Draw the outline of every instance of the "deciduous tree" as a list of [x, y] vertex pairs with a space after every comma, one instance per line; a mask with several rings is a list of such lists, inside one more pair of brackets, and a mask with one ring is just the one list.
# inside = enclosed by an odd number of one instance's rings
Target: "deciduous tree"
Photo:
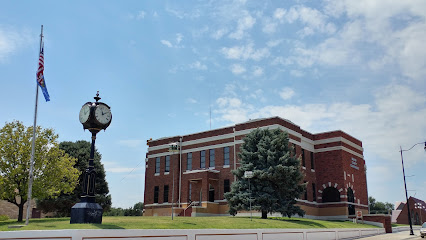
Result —
[[[238, 155], [241, 163], [240, 167], [231, 172], [237, 177], [237, 181], [233, 182], [231, 187], [231, 191], [224, 195], [227, 200], [230, 208], [229, 213], [234, 216], [239, 210], [249, 210], [249, 199], [252, 198], [252, 209], [261, 211], [263, 218], [267, 218], [267, 213], [279, 212], [284, 216], [290, 217], [295, 214], [303, 216], [304, 212], [301, 208], [295, 206], [296, 200], [305, 190], [305, 184], [302, 183], [303, 175], [300, 169], [300, 159], [295, 156], [292, 152], [293, 148], [289, 144], [289, 138], [287, 133], [277, 129], [273, 130], [265, 129], [256, 129], [245, 136]], [[250, 192], [249, 189], [249, 180], [244, 177], [244, 171], [253, 171], [253, 176], [250, 180]]]
[[369, 202], [370, 214], [390, 214], [392, 211], [394, 207], [394, 205], [390, 203], [386, 202], [385, 203], [383, 202], [375, 201], [377, 200], [373, 197], [371, 196], [367, 199], [369, 199]]
[[[61, 217], [66, 216], [70, 216], [72, 206], [76, 203], [80, 201], [80, 197], [82, 192], [82, 188], [83, 174], [88, 166], [90, 156], [91, 146], [90, 142], [81, 140], [74, 142], [66, 141], [59, 143], [59, 148], [63, 150], [71, 156], [77, 158], [77, 161], [74, 167], [80, 170], [81, 175], [79, 176], [78, 185], [72, 193], [63, 193], [57, 198], [51, 198], [38, 201], [38, 206], [45, 212], [55, 212], [57, 216]], [[101, 162], [101, 155], [95, 148], [94, 163], [96, 171], [95, 194], [96, 202], [99, 203], [105, 212], [110, 209], [112, 204], [105, 172], [103, 165]]]
[[[19, 210], [18, 217], [18, 221], [22, 221], [24, 205], [27, 201], [31, 152], [32, 145], [33, 127], [25, 127], [20, 121], [14, 121], [6, 124], [0, 131], [0, 199], [3, 199], [16, 205]], [[42, 129], [39, 125], [36, 129], [36, 134], [34, 164], [32, 194], [32, 198], [42, 199], [50, 197], [55, 198], [61, 193], [67, 193], [72, 192], [77, 184], [79, 173], [77, 169], [73, 167], [77, 160], [70, 156], [60, 149], [57, 141], [58, 135], [54, 133], [53, 129]]]

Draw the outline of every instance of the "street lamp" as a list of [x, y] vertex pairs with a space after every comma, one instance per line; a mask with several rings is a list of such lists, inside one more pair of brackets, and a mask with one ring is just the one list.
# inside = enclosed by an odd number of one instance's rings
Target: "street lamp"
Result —
[[[171, 217], [173, 221], [174, 213], [174, 184], [175, 186], [174, 170], [172, 170], [172, 197], [171, 212], [172, 210]], [[178, 144], [174, 142], [169, 144], [169, 152], [171, 152], [173, 156], [173, 154], [179, 152], [180, 148]], [[170, 162], [169, 165], [170, 167]]]
[[422, 144], [424, 144], [425, 145], [424, 148], [426, 152], [426, 142], [421, 142], [415, 144], [410, 148], [407, 150], [403, 150], [401, 146], [400, 147], [401, 158], [402, 164], [403, 175], [405, 191], [408, 214], [408, 218], [410, 227], [410, 235], [414, 235], [412, 225], [410, 209], [408, 199], [407, 189], [406, 184], [405, 172], [404, 168], [403, 153], [401, 152], [405, 151], [409, 151], [417, 145]]
[[252, 193], [250, 187], [250, 180], [253, 176], [253, 172], [251, 171], [245, 171], [244, 174], [244, 178], [248, 179], [249, 189], [250, 194], [249, 201], [250, 217], [251, 222], [252, 220], [252, 214], [251, 207]]

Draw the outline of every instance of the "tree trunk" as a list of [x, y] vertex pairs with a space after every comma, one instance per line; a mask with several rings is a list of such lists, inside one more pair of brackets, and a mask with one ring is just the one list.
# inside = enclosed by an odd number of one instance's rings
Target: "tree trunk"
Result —
[[23, 220], [23, 213], [24, 203], [20, 203], [18, 206], [19, 211], [18, 216], [18, 222], [22, 222]]
[[267, 219], [267, 211], [266, 210], [262, 210], [262, 217], [261, 218], [263, 219]]

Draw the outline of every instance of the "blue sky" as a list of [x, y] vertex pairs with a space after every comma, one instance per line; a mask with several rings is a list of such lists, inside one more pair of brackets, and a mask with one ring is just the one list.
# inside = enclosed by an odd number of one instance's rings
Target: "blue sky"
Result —
[[[80, 108], [86, 101], [92, 101], [98, 89], [103, 101], [112, 107], [113, 120], [107, 131], [98, 134], [97, 147], [102, 155], [114, 207], [129, 207], [144, 199], [144, 163], [147, 139], [186, 134], [210, 129], [209, 108], [212, 112], [211, 127], [217, 128], [260, 117], [279, 116], [290, 120], [312, 133], [340, 129], [363, 141], [365, 159], [367, 163], [369, 195], [380, 201], [394, 202], [404, 200], [404, 195], [399, 147], [409, 148], [414, 144], [426, 140], [426, 1], [348, 1], [241, 1], [19, 1], [2, 1], [0, 12], [0, 70], [1, 76], [0, 113], [0, 126], [16, 119], [30, 126], [33, 120], [35, 92], [35, 73], [37, 68], [40, 26], [44, 24], [45, 46], [45, 76], [51, 102], [45, 103], [41, 95], [39, 102], [38, 124], [46, 128], [54, 128], [62, 141], [90, 140], [90, 132], [84, 132], [78, 118]], [[404, 154], [407, 176], [409, 195], [426, 199], [426, 154], [421, 145]]]

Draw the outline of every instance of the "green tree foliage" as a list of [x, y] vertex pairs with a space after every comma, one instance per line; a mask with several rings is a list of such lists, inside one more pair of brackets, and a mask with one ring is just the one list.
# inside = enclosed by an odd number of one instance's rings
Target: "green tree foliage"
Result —
[[[59, 148], [63, 150], [71, 156], [77, 158], [74, 168], [78, 168], [81, 174], [78, 179], [78, 185], [72, 193], [64, 193], [55, 199], [45, 199], [41, 201], [38, 201], [38, 207], [45, 212], [56, 212], [57, 217], [70, 216], [72, 206], [80, 201], [80, 197], [82, 192], [82, 188], [83, 174], [88, 166], [91, 148], [91, 142], [81, 140], [80, 141], [72, 142], [67, 141], [59, 143]], [[94, 162], [96, 173], [95, 192], [96, 202], [100, 204], [104, 211], [107, 212], [111, 207], [111, 195], [109, 194], [109, 190], [105, 172], [103, 165], [101, 162], [101, 155], [95, 148]]]
[[[29, 174], [32, 144], [33, 127], [25, 127], [20, 121], [14, 121], [6, 124], [0, 131], [0, 199], [3, 199], [16, 205], [19, 210], [18, 217], [18, 221], [22, 221], [23, 213], [23, 206], [27, 202]], [[77, 185], [79, 173], [77, 169], [73, 167], [77, 160], [70, 156], [60, 149], [57, 141], [58, 137], [52, 129], [43, 129], [38, 126], [36, 130], [36, 135], [34, 165], [34, 169], [33, 173], [34, 179], [32, 189], [32, 197], [39, 199], [50, 198], [55, 198], [62, 192], [67, 193], [72, 192]]]
[[104, 216], [141, 216], [143, 215], [144, 203], [142, 202], [138, 202], [132, 207], [126, 209], [120, 208], [116, 208], [112, 207], [109, 211], [104, 213]]
[[390, 214], [394, 208], [394, 205], [390, 203], [386, 202], [385, 203], [376, 201], [376, 199], [370, 196], [368, 199], [369, 199], [369, 202], [370, 214]]
[[[302, 181], [304, 177], [300, 169], [300, 159], [292, 154], [293, 149], [289, 144], [289, 138], [287, 133], [277, 129], [273, 130], [265, 129], [257, 129], [246, 135], [238, 155], [242, 166], [231, 172], [237, 177], [237, 181], [233, 182], [231, 186], [231, 191], [224, 195], [227, 200], [230, 207], [229, 213], [234, 216], [240, 210], [249, 210], [249, 198], [252, 197], [252, 209], [261, 211], [263, 218], [267, 218], [267, 213], [279, 212], [284, 216], [290, 217], [295, 214], [303, 216], [305, 212], [297, 206], [295, 206], [296, 200], [305, 190], [306, 186]], [[249, 181], [243, 177], [245, 171], [252, 171], [254, 176], [250, 180], [251, 194], [249, 190]]]

